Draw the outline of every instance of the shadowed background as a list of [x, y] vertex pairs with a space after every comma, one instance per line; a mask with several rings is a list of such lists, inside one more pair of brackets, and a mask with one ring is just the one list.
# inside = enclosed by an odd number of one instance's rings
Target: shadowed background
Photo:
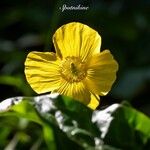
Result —
[[[8, 0], [0, 1], [0, 16], [1, 21], [0, 26], [0, 91], [0, 100], [19, 95], [25, 95], [27, 96], [36, 95], [26, 82], [24, 74], [24, 61], [27, 54], [32, 50], [41, 51], [55, 51], [52, 42], [52, 36], [56, 29], [62, 25], [73, 21], [77, 21], [88, 25], [98, 31], [102, 38], [102, 43], [101, 50], [110, 49], [115, 58], [119, 64], [119, 68], [118, 77], [109, 95], [101, 98], [102, 100], [101, 105], [105, 106], [115, 102], [119, 102], [123, 100], [127, 100], [131, 102], [133, 106], [149, 114], [148, 110], [150, 105], [149, 97], [150, 81], [150, 49], [149, 35], [150, 31], [149, 27], [150, 21], [150, 2], [147, 0], [130, 1], [124, 0], [112, 0], [114, 1], [106, 0], [90, 0], [86, 1], [82, 0], [64, 0], [52, 1], [47, 0], [43, 1], [37, 0], [28, 1], [22, 0], [23, 1], [15, 0], [14, 1]], [[80, 5], [85, 7], [89, 7], [88, 10], [64, 10], [58, 9], [64, 5], [69, 6], [76, 6]]]
[[[37, 0], [1, 0], [0, 3], [0, 101], [10, 97], [19, 96], [33, 96], [37, 95], [28, 84], [25, 78], [24, 71], [24, 62], [26, 57], [29, 52], [34, 50], [39, 51], [55, 51], [52, 41], [52, 36], [57, 28], [64, 24], [75, 21], [86, 24], [99, 32], [102, 38], [102, 43], [101, 50], [110, 49], [112, 54], [119, 64], [119, 70], [117, 74], [117, 79], [110, 93], [106, 96], [101, 98], [101, 104], [99, 108], [104, 108], [114, 103], [120, 103], [125, 100], [130, 102], [132, 106], [150, 116], [150, 102], [149, 98], [150, 86], [150, 41], [149, 43], [150, 35], [150, 30], [149, 26], [150, 22], [150, 0], [144, 0], [131, 1], [125, 0], [81, 0], [43, 0], [45, 1]], [[17, 143], [19, 143], [17, 147], [19, 149], [28, 149], [32, 146], [32, 150], [36, 150], [36, 146], [40, 143], [43, 149], [47, 149], [46, 145], [40, 137], [42, 134], [41, 126], [32, 122], [28, 122], [27, 120], [8, 117], [4, 118], [1, 117], [0, 132], [0, 148], [3, 148], [10, 144], [15, 142], [16, 137], [19, 137]], [[76, 6], [80, 5], [90, 8], [87, 10], [67, 10], [62, 12], [60, 8], [65, 4], [68, 6]], [[56, 143], [62, 144], [60, 140]], [[12, 144], [11, 149], [13, 150]]]

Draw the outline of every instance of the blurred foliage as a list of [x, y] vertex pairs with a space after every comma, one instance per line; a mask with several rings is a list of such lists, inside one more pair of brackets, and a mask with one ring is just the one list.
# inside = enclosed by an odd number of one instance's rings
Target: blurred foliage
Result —
[[[31, 149], [35, 150], [37, 149], [68, 150], [72, 149], [78, 150], [82, 149], [93, 150], [120, 150], [122, 149], [135, 150], [150, 149], [150, 119], [142, 113], [137, 111], [130, 106], [126, 103], [118, 104], [114, 104], [105, 109], [93, 111], [77, 101], [64, 96], [56, 96], [52, 95], [46, 95], [35, 97], [29, 98], [25, 97], [11, 98], [4, 101], [0, 104], [1, 111], [0, 116], [1, 122], [1, 126], [0, 126], [2, 133], [0, 136], [1, 140], [0, 149], [6, 149], [10, 146], [15, 148], [11, 149]], [[13, 131], [16, 135], [10, 135]], [[35, 124], [33, 129], [33, 121]]]
[[[116, 102], [120, 103], [122, 100], [126, 100], [132, 104], [132, 106], [145, 113], [150, 116], [150, 103], [149, 99], [150, 79], [150, 35], [150, 0], [144, 0], [131, 1], [125, 0], [68, 0], [31, 0], [0, 0], [0, 20], [1, 18], [0, 28], [0, 101], [9, 97], [13, 97], [19, 95], [28, 96], [32, 96], [36, 95], [26, 81], [24, 74], [24, 61], [28, 53], [33, 50], [40, 51], [54, 51], [54, 47], [52, 43], [52, 36], [57, 28], [66, 23], [74, 21], [85, 23], [99, 32], [102, 37], [102, 43], [101, 50], [109, 48], [119, 64], [119, 70], [117, 79], [109, 95], [105, 97], [101, 97], [101, 104], [100, 108], [104, 108]], [[104, 126], [97, 120], [94, 124], [91, 120], [92, 112], [80, 104], [65, 104], [62, 97], [60, 101], [56, 101], [54, 112], [51, 112], [44, 116], [31, 105], [26, 102], [13, 107], [7, 113], [1, 114], [0, 121], [0, 149], [6, 148], [5, 150], [13, 149], [14, 146], [17, 149], [29, 149], [34, 150], [39, 149], [62, 149], [60, 148], [68, 149], [73, 147], [76, 149], [82, 149], [88, 145], [91, 149], [95, 146], [99, 149], [140, 149], [148, 149], [150, 144], [149, 137], [149, 119], [141, 113], [129, 106], [121, 104], [118, 109], [111, 113], [114, 119], [110, 122], [109, 131], [101, 140], [102, 131], [100, 126]], [[90, 7], [85, 11], [67, 11], [62, 12], [59, 8], [64, 4], [71, 6], [76, 6], [80, 5]], [[58, 122], [59, 115], [63, 118], [63, 122]], [[77, 131], [74, 130], [76, 125]], [[57, 118], [54, 114], [58, 114]], [[73, 137], [72, 132], [75, 134]]]

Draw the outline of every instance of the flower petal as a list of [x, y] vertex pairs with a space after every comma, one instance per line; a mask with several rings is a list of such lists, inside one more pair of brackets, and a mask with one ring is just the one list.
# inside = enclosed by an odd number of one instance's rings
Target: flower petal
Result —
[[74, 23], [69, 23], [60, 27], [55, 33], [53, 36], [53, 41], [56, 51], [57, 55], [61, 58], [69, 56], [74, 56], [79, 57], [84, 61], [88, 58], [92, 56], [93, 54], [98, 53], [100, 52], [101, 40], [101, 38], [99, 34], [94, 30], [86, 25], [76, 22], [72, 22]]
[[114, 60], [112, 55], [111, 54], [109, 50], [106, 50], [92, 57], [88, 65], [87, 76], [84, 82], [87, 86], [88, 89], [93, 93], [100, 95], [105, 95], [110, 91], [111, 87], [114, 82], [116, 78], [116, 73], [118, 69], [118, 65], [116, 61]]
[[56, 90], [54, 92], [60, 93], [60, 94], [68, 96], [74, 98], [74, 99], [79, 101], [85, 104], [86, 106], [89, 103], [90, 99], [90, 93], [87, 89], [82, 82], [76, 82], [70, 83], [65, 80], [62, 79], [60, 87]]
[[100, 98], [98, 95], [91, 94], [91, 99], [88, 105], [87, 106], [92, 109], [95, 110], [96, 108], [99, 104]]
[[38, 93], [42, 93], [49, 92], [59, 87], [60, 83], [60, 79], [61, 77], [59, 73], [59, 68], [58, 63], [60, 63], [56, 60], [56, 56], [54, 53], [48, 52], [30, 52], [27, 57], [25, 63], [25, 72], [26, 78], [29, 83], [33, 89], [34, 90]]

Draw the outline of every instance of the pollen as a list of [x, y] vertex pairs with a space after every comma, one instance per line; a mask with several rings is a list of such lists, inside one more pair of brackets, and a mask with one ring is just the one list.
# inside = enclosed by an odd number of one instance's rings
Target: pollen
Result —
[[62, 62], [60, 66], [60, 73], [62, 77], [63, 78], [67, 81], [71, 83], [75, 82], [79, 82], [83, 80], [86, 76], [87, 75], [87, 71], [85, 62], [82, 62], [80, 58], [72, 56], [73, 57], [66, 57]]

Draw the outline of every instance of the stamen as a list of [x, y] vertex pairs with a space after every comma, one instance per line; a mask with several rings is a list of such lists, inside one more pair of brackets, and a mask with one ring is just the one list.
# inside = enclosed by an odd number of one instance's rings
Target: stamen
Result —
[[67, 81], [72, 83], [73, 82], [79, 82], [85, 78], [87, 73], [86, 67], [84, 62], [82, 62], [80, 58], [72, 56], [73, 57], [67, 57], [63, 60], [61, 65], [60, 68], [60, 73], [62, 77], [63, 78]]

